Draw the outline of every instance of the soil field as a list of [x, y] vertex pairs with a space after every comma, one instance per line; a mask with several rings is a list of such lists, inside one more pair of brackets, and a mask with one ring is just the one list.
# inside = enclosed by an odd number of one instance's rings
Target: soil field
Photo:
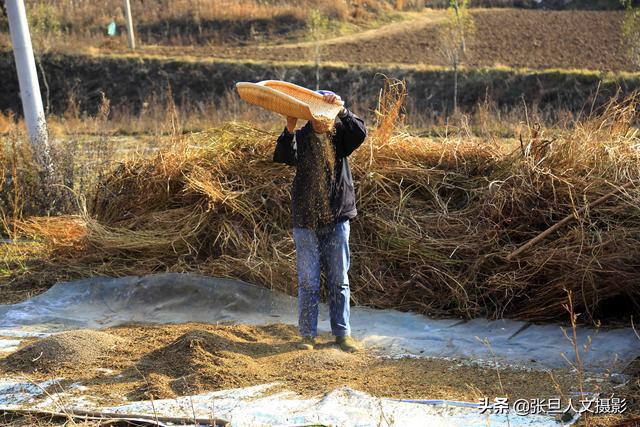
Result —
[[[488, 67], [503, 66], [540, 69], [557, 68], [603, 70], [632, 70], [633, 66], [627, 58], [620, 29], [623, 13], [616, 11], [552, 11], [505, 9], [473, 10], [476, 32], [468, 42], [468, 52], [467, 65]], [[444, 18], [444, 12], [432, 10], [413, 19], [357, 34], [324, 41], [322, 54], [324, 60], [354, 64], [387, 63], [447, 65], [440, 51], [437, 37], [439, 25]], [[225, 58], [244, 58], [278, 60], [313, 60], [313, 46], [308, 43], [298, 43], [273, 46], [239, 46], [233, 47], [213, 46], [204, 52], [198, 48], [191, 49], [190, 53]], [[178, 53], [176, 49], [166, 47], [158, 49], [166, 53]]]
[[[471, 9], [476, 31], [467, 40], [467, 58], [462, 62], [471, 67], [487, 67], [504, 66], [518, 68], [547, 69], [551, 68], [611, 71], [631, 71], [635, 68], [628, 58], [621, 30], [624, 13], [620, 11], [536, 10], [506, 8], [502, 9]], [[290, 16], [248, 21], [228, 19], [190, 27], [182, 22], [166, 21], [140, 24], [138, 30], [141, 44], [136, 51], [138, 55], [157, 54], [178, 60], [187, 56], [195, 58], [315, 62], [315, 47], [305, 28], [305, 21]], [[449, 65], [441, 53], [438, 31], [446, 16], [444, 9], [425, 9], [424, 11], [398, 14], [387, 23], [375, 21], [360, 21], [336, 36], [334, 30], [328, 32], [326, 38], [320, 42], [322, 61], [352, 64], [402, 64]], [[131, 53], [124, 38], [109, 39], [99, 33], [89, 39], [80, 39], [73, 43], [52, 36], [47, 51], [74, 54], [89, 51], [107, 53]], [[0, 49], [10, 49], [8, 37], [0, 37]]]

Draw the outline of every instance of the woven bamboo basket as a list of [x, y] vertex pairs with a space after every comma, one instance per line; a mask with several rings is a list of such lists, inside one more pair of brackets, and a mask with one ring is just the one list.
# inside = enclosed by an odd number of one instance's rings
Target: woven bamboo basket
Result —
[[256, 83], [240, 82], [235, 85], [242, 99], [250, 103], [283, 115], [308, 120], [315, 119], [319, 120], [326, 119], [333, 120], [342, 108], [344, 102], [331, 103], [325, 102], [322, 95], [316, 92], [288, 82], [273, 80], [269, 80]]

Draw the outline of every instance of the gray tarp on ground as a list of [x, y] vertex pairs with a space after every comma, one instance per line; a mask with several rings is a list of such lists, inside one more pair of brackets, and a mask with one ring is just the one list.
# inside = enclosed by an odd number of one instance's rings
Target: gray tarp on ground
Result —
[[[0, 336], [14, 337], [82, 328], [102, 328], [136, 322], [144, 323], [229, 322], [260, 324], [279, 322], [296, 324], [296, 300], [290, 296], [238, 281], [186, 274], [167, 273], [140, 277], [107, 278], [98, 277], [57, 284], [42, 294], [15, 305], [0, 305]], [[465, 322], [454, 319], [438, 320], [415, 314], [396, 311], [354, 307], [352, 311], [353, 336], [364, 341], [366, 347], [378, 349], [392, 356], [413, 355], [424, 357], [442, 357], [494, 362], [493, 352], [500, 363], [537, 368], [568, 367], [561, 353], [573, 360], [573, 348], [558, 325], [532, 325], [523, 329], [527, 324], [518, 321], [477, 319]], [[593, 343], [583, 359], [586, 368], [594, 370], [611, 369], [618, 373], [624, 365], [640, 355], [640, 343], [632, 329], [599, 330], [580, 328], [577, 335], [581, 346], [590, 335]], [[320, 330], [329, 331], [327, 306], [321, 305]], [[477, 339], [489, 339], [491, 350]]]

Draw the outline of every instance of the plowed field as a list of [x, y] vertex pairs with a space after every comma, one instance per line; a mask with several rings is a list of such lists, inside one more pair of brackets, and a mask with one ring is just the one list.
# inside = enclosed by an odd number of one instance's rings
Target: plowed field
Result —
[[[604, 70], [629, 70], [633, 67], [626, 57], [620, 28], [623, 16], [622, 12], [598, 11], [548, 11], [505, 9], [473, 10], [476, 32], [469, 40], [466, 64], [470, 66], [503, 66], [537, 68], [570, 68]], [[417, 18], [357, 34], [330, 39], [323, 42], [323, 60], [357, 64], [372, 63], [389, 63], [447, 65], [440, 51], [437, 37], [438, 27], [444, 18], [444, 11], [429, 10]], [[312, 60], [315, 56], [313, 46], [310, 42], [284, 45], [231, 47], [219, 46], [207, 50], [207, 55], [228, 58], [244, 58], [278, 60]]]

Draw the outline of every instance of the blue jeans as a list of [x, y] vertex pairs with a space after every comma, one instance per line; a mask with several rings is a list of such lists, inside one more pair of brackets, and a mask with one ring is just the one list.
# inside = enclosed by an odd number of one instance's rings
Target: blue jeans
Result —
[[321, 277], [321, 268], [324, 267], [328, 290], [331, 328], [334, 336], [350, 336], [350, 293], [348, 275], [350, 256], [348, 243], [350, 226], [349, 221], [345, 220], [329, 227], [316, 229], [300, 228], [294, 228], [293, 233], [296, 249], [298, 285], [298, 306], [299, 330], [301, 335], [315, 337], [317, 333], [317, 327]]

